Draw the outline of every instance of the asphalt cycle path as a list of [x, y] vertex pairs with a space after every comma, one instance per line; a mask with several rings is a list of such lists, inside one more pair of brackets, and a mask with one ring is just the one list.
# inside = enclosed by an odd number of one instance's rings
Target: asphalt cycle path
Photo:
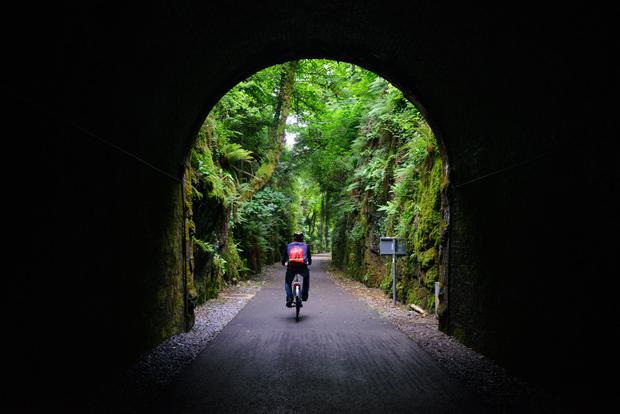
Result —
[[147, 412], [166, 413], [323, 413], [346, 412], [357, 413], [485, 413], [490, 411], [478, 398], [470, 393], [409, 338], [363, 303], [341, 289], [322, 270], [329, 261], [328, 255], [315, 255], [313, 259], [309, 300], [302, 306], [299, 323], [295, 321], [295, 308], [285, 308], [284, 267], [279, 277], [270, 280], [224, 329], [153, 403]]

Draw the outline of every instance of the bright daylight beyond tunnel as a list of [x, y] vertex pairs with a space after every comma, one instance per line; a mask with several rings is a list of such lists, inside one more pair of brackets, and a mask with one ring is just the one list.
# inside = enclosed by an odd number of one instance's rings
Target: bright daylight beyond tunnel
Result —
[[406, 241], [408, 255], [398, 259], [397, 297], [399, 301], [416, 305], [432, 312], [435, 306], [434, 284], [439, 280], [439, 243], [444, 226], [441, 221], [441, 186], [444, 181], [442, 162], [435, 137], [418, 110], [389, 82], [375, 74], [352, 64], [325, 60], [299, 60], [264, 69], [234, 87], [213, 108], [201, 128], [191, 155], [192, 215], [189, 223], [194, 261], [191, 300], [198, 304], [216, 296], [225, 284], [235, 283], [260, 271], [262, 266], [279, 261], [281, 250], [295, 232], [303, 232], [313, 252], [331, 252], [332, 263], [353, 278], [392, 294], [391, 261], [378, 256], [379, 237], [401, 237]]

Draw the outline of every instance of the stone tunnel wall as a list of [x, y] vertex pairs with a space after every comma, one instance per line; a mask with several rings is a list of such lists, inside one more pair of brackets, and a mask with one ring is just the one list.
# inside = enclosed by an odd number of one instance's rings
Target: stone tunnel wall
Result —
[[[529, 10], [506, 7], [446, 9], [426, 2], [341, 1], [322, 5], [302, 0], [291, 5], [272, 3], [246, 5], [243, 13], [224, 3], [197, 3], [175, 8], [154, 2], [149, 11], [88, 6], [63, 12], [57, 20], [30, 15], [16, 31], [24, 34], [4, 52], [9, 63], [3, 83], [7, 138], [3, 152], [12, 258], [21, 269], [10, 277], [11, 332], [19, 339], [15, 352], [17, 385], [43, 387], [60, 370], [73, 373], [69, 382], [76, 386], [127, 363], [142, 350], [183, 329], [182, 282], [183, 269], [180, 183], [165, 174], [180, 179], [184, 160], [196, 132], [211, 106], [234, 84], [259, 69], [294, 58], [319, 57], [349, 61], [374, 70], [401, 88], [424, 112], [440, 141], [448, 163], [450, 222], [447, 272], [443, 275], [448, 303], [441, 328], [528, 378], [559, 388], [567, 384], [575, 390], [609, 349], [607, 343], [596, 340], [611, 322], [612, 301], [600, 302], [591, 289], [614, 272], [610, 253], [617, 227], [612, 198], [617, 189], [617, 172], [612, 160], [613, 116], [610, 107], [609, 27], [603, 10]], [[50, 354], [38, 352], [40, 341], [50, 345]], [[135, 160], [135, 155], [166, 174]]]
[[[14, 99], [5, 99], [14, 115], [3, 124], [20, 139], [6, 145], [16, 154], [24, 154], [18, 159], [5, 159], [4, 166], [13, 165], [7, 172], [16, 178], [7, 182], [11, 201], [18, 209], [5, 224], [11, 245], [7, 258], [13, 271], [5, 273], [6, 338], [10, 338], [7, 376], [12, 377], [8, 395], [21, 397], [17, 404], [25, 412], [40, 412], [38, 403], [47, 408], [83, 403], [82, 398], [97, 391], [97, 384], [114, 377], [143, 351], [184, 330], [183, 228], [181, 195], [179, 183], [146, 166], [52, 113]], [[37, 389], [37, 399], [27, 394]]]

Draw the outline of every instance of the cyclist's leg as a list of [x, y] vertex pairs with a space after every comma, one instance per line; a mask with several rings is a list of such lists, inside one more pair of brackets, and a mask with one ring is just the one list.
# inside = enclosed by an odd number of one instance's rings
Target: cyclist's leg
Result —
[[308, 268], [304, 268], [306, 269], [300, 269], [299, 274], [303, 276], [302, 295], [301, 295], [303, 300], [307, 300], [308, 298], [310, 283], [310, 272]]
[[291, 303], [293, 299], [292, 285], [292, 281], [296, 273], [287, 268], [285, 278], [285, 282], [284, 286], [286, 295], [286, 303]]

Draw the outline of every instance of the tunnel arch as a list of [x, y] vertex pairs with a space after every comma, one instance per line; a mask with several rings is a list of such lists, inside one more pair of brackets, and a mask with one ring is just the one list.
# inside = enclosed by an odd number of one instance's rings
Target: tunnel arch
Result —
[[[456, 298], [457, 303], [462, 300], [463, 306], [451, 312], [446, 312], [442, 318], [442, 328], [470, 345], [480, 342], [480, 348], [498, 358], [493, 349], [499, 350], [511, 339], [505, 338], [502, 345], [495, 342], [495, 333], [471, 335], [464, 321], [474, 317], [471, 309], [487, 307], [481, 303], [471, 303], [463, 298], [478, 296], [477, 287], [469, 287], [479, 271], [476, 261], [484, 252], [479, 250], [473, 256], [475, 242], [470, 236], [475, 233], [467, 216], [478, 208], [478, 202], [475, 198], [473, 205], [453, 201], [453, 187], [467, 186], [479, 180], [544, 158], [544, 149], [531, 154], [529, 146], [532, 137], [522, 131], [511, 131], [512, 136], [490, 135], [500, 125], [513, 122], [512, 115], [502, 108], [484, 100], [475, 89], [489, 90], [487, 84], [496, 82], [505, 88], [507, 100], [520, 95], [518, 84], [506, 86], [502, 74], [494, 74], [490, 68], [472, 68], [471, 56], [497, 53], [499, 59], [506, 59], [515, 64], [516, 58], [506, 56], [506, 52], [493, 46], [483, 51], [473, 50], [471, 45], [455, 37], [440, 40], [442, 53], [448, 49], [451, 54], [433, 55], [432, 59], [423, 54], [429, 52], [428, 46], [419, 46], [411, 41], [415, 34], [402, 34], [402, 38], [414, 44], [406, 48], [394, 40], [394, 33], [365, 33], [369, 26], [352, 26], [356, 34], [340, 39], [337, 34], [349, 28], [345, 25], [328, 26], [334, 20], [326, 19], [328, 30], [318, 30], [313, 26], [304, 27], [305, 31], [292, 28], [305, 16], [296, 15], [292, 18], [283, 17], [280, 21], [288, 28], [260, 28], [255, 36], [259, 41], [255, 44], [250, 40], [244, 39], [234, 55], [227, 60], [227, 70], [220, 72], [199, 90], [195, 89], [185, 104], [189, 109], [185, 115], [183, 136], [176, 135], [169, 148], [161, 150], [165, 155], [161, 162], [166, 164], [181, 147], [187, 153], [196, 134], [210, 110], [224, 94], [242, 80], [264, 68], [291, 60], [319, 58], [349, 62], [377, 73], [399, 88], [422, 113], [437, 136], [450, 184], [444, 194], [449, 233], [455, 226], [460, 229], [462, 242], [456, 250], [464, 260], [455, 259], [453, 253], [446, 254], [442, 279], [446, 287], [446, 303], [450, 304], [449, 268], [460, 268], [463, 287], [468, 286], [467, 292]], [[212, 73], [218, 69], [208, 69], [213, 61], [200, 56], [200, 50], [208, 48], [206, 43], [201, 47], [196, 47], [202, 40], [192, 42], [192, 51], [188, 51], [198, 65], [194, 72]], [[455, 20], [449, 19], [440, 23], [441, 28], [446, 29], [451, 37], [464, 28]], [[386, 15], [371, 6], [366, 17], [372, 20]], [[489, 22], [485, 22], [474, 36], [483, 38]], [[317, 15], [310, 17], [315, 23], [321, 19], [323, 11], [319, 10]], [[462, 215], [455, 218], [450, 209], [462, 209]], [[485, 151], [487, 140], [495, 140], [490, 151]], [[475, 116], [469, 111], [472, 101], [477, 105]], [[502, 120], [491, 127], [487, 117]], [[403, 19], [391, 13], [387, 15], [398, 20]], [[547, 138], [544, 146], [553, 145]], [[494, 156], [497, 149], [502, 154], [498, 157]], [[517, 146], [522, 142], [526, 145], [522, 149]]]
[[[593, 9], [586, 13], [574, 6], [548, 11], [506, 6], [443, 5], [418, 2], [345, 1], [322, 4], [302, 0], [294, 5], [272, 3], [244, 5], [243, 11], [228, 4], [192, 2], [177, 8], [157, 2], [147, 11], [88, 5], [68, 11], [54, 27], [48, 20], [30, 21], [33, 32], [7, 51], [13, 63], [3, 81], [10, 131], [22, 140], [11, 142], [7, 154], [25, 154], [48, 175], [35, 194], [17, 185], [9, 190], [22, 204], [13, 214], [29, 221], [17, 229], [27, 276], [17, 281], [15, 304], [33, 300], [51, 309], [41, 327], [50, 337], [61, 332], [64, 339], [54, 349], [79, 373], [81, 358], [63, 347], [73, 338], [84, 335], [107, 357], [99, 367], [124, 365], [140, 351], [183, 329], [182, 311], [175, 299], [181, 294], [180, 184], [134, 161], [138, 158], [180, 179], [185, 158], [200, 124], [220, 97], [237, 82], [262, 67], [302, 57], [346, 60], [378, 73], [415, 100], [443, 145], [444, 159], [449, 160], [450, 249], [445, 271], [451, 289], [442, 329], [517, 372], [555, 388], [579, 389], [581, 377], [592, 373], [591, 354], [607, 355], [590, 342], [611, 321], [609, 317], [593, 322], [582, 314], [568, 320], [558, 315], [576, 302], [598, 309], [596, 298], [583, 295], [584, 286], [600, 274], [614, 274], [611, 259], [599, 253], [614, 244], [609, 226], [571, 226], [577, 216], [600, 221], [600, 209], [613, 211], [616, 173], [612, 159], [611, 67], [609, 60], [611, 29], [604, 10]], [[36, 317], [33, 310], [21, 313], [15, 330], [32, 340], [26, 322]], [[40, 358], [32, 363], [44, 384], [46, 367], [55, 364]], [[56, 243], [42, 250], [37, 243], [54, 234]], [[574, 333], [576, 340], [557, 350], [567, 332]], [[36, 172], [28, 171], [21, 180], [41, 182]], [[51, 268], [64, 276], [58, 279], [45, 278]], [[29, 345], [19, 352], [35, 355], [36, 347]], [[612, 314], [609, 302], [600, 313]], [[78, 312], [84, 308], [92, 309], [89, 317]], [[574, 195], [576, 186], [583, 193], [577, 200]], [[574, 117], [574, 104], [579, 106], [580, 116]], [[54, 320], [67, 321], [59, 330]], [[68, 257], [64, 246], [72, 246]]]

